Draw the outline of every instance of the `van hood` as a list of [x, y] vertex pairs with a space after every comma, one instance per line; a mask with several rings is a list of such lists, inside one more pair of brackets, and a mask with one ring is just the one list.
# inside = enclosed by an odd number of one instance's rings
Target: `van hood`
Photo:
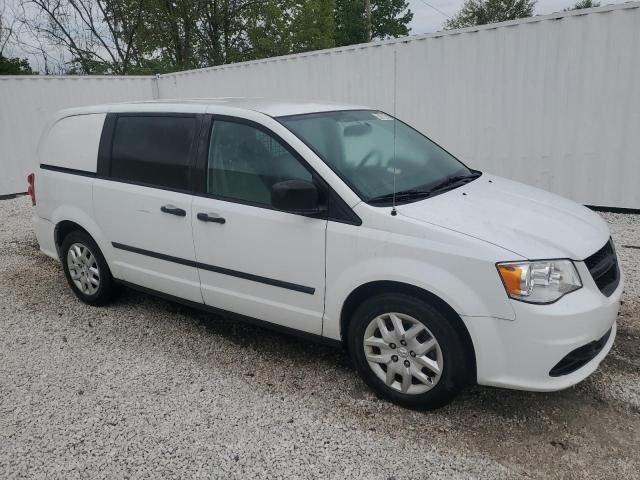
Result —
[[398, 214], [459, 232], [499, 246], [527, 259], [569, 258], [575, 260], [583, 260], [597, 251], [606, 243], [610, 235], [606, 222], [596, 213], [583, 206], [559, 196], [530, 186], [485, 173], [470, 183], [434, 197], [397, 207]]

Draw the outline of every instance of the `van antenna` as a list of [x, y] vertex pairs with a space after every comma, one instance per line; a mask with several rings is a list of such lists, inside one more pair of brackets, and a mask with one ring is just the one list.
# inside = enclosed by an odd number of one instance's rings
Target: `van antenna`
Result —
[[393, 70], [394, 74], [393, 83], [393, 188], [392, 205], [391, 216], [397, 216], [396, 203], [396, 161], [395, 163], [396, 155], [396, 126], [397, 122], [396, 117], [397, 91], [397, 51], [394, 47], [394, 66]]

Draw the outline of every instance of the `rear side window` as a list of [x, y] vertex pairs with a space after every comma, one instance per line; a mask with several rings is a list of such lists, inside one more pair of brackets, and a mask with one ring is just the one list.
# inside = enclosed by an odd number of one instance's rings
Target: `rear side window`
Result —
[[197, 120], [194, 116], [119, 116], [116, 122], [113, 140], [110, 176], [115, 179], [161, 187], [184, 190], [189, 189], [189, 174]]

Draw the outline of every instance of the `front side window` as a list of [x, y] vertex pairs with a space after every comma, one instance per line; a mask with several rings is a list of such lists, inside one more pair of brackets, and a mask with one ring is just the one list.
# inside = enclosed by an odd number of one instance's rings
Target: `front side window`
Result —
[[382, 112], [365, 110], [328, 112], [282, 117], [277, 119], [308, 145], [366, 201], [373, 203], [389, 203], [395, 187], [398, 203], [423, 198], [444, 187], [454, 185], [461, 180], [474, 178], [479, 174], [471, 171], [451, 155], [417, 131], [400, 121]]
[[158, 187], [185, 190], [189, 189], [189, 173], [192, 148], [197, 127], [197, 117], [185, 116], [118, 116], [115, 127], [111, 159], [111, 178]]
[[312, 174], [276, 138], [260, 129], [243, 123], [215, 120], [211, 131], [207, 173], [207, 193], [230, 199], [271, 206], [271, 189], [275, 183], [286, 180], [299, 180], [312, 181]]

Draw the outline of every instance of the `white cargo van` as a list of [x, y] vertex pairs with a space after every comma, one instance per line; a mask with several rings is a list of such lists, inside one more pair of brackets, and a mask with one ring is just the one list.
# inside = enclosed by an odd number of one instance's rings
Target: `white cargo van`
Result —
[[467, 167], [418, 131], [382, 112], [362, 107], [243, 99], [216, 99], [98, 106], [64, 111], [51, 123], [40, 144], [37, 172], [29, 177], [29, 191], [36, 206], [33, 222], [42, 252], [61, 261], [70, 286], [79, 299], [91, 305], [106, 304], [118, 283], [191, 305], [345, 346], [366, 383], [382, 396], [409, 407], [432, 408], [445, 404], [467, 383], [540, 391], [561, 390], [584, 379], [595, 370], [613, 344], [623, 280], [606, 223], [594, 212], [555, 195]]

